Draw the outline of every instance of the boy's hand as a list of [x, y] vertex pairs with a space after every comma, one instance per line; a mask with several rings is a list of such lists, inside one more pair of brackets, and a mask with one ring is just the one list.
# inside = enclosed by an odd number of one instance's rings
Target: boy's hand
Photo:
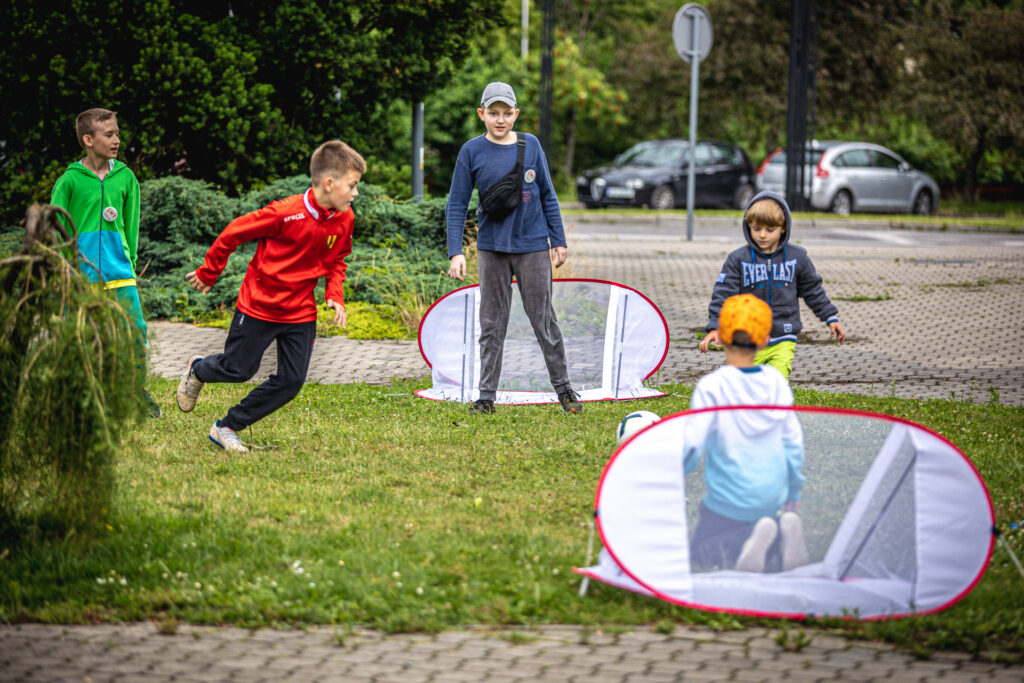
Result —
[[836, 339], [839, 343], [841, 345], [845, 342], [845, 333], [843, 329], [841, 324], [837, 321], [836, 321], [829, 324], [829, 328], [831, 333], [832, 338]]
[[186, 279], [193, 288], [204, 294], [208, 293], [213, 287], [204, 283], [198, 277], [195, 270], [194, 270], [186, 274]]
[[347, 329], [347, 312], [345, 306], [339, 302], [336, 302], [327, 298], [326, 303], [328, 307], [334, 309], [335, 313], [333, 319], [333, 323], [337, 326], [339, 326], [343, 329]]
[[701, 353], [706, 353], [710, 345], [713, 344], [717, 346], [722, 346], [718, 329], [714, 329], [707, 333], [707, 334], [699, 343], [699, 349]]
[[448, 273], [449, 277], [463, 281], [465, 280], [466, 266], [466, 260], [464, 254], [457, 254], [451, 257]]
[[556, 269], [562, 266], [567, 261], [567, 248], [563, 246], [560, 246], [551, 248], [551, 261], [553, 262]]

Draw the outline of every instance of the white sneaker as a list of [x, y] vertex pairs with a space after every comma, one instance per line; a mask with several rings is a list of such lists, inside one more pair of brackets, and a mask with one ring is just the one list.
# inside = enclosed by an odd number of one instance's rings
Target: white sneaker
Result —
[[186, 364], [184, 375], [180, 381], [176, 391], [176, 399], [179, 409], [184, 412], [190, 412], [194, 409], [199, 394], [204, 385], [193, 373], [192, 370], [195, 362], [203, 358], [197, 355], [189, 358]]
[[786, 571], [807, 564], [809, 560], [800, 517], [795, 512], [785, 512], [780, 516], [779, 525], [781, 536], [782, 570]]
[[768, 517], [762, 517], [755, 525], [749, 538], [745, 541], [734, 568], [738, 571], [753, 572], [763, 572], [765, 567], [767, 553], [778, 533], [778, 526], [774, 520]]
[[210, 430], [209, 437], [211, 441], [226, 450], [235, 452], [244, 453], [249, 451], [248, 447], [242, 442], [237, 433], [237, 432], [225, 426], [219, 425], [219, 420], [213, 424]]

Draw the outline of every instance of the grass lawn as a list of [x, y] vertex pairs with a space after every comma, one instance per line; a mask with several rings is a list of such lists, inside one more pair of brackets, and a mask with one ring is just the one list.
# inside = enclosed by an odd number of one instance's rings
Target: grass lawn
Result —
[[[494, 417], [468, 416], [463, 406], [425, 401], [410, 394], [421, 384], [397, 383], [387, 387], [308, 385], [294, 402], [242, 436], [266, 447], [243, 457], [230, 456], [207, 441], [207, 429], [249, 386], [207, 386], [194, 413], [185, 416], [173, 407], [174, 382], [152, 378], [149, 391], [165, 406], [164, 418], [147, 421], [126, 436], [118, 467], [119, 486], [106, 535], [93, 541], [47, 539], [30, 528], [20, 541], [0, 537], [0, 622], [35, 620], [53, 623], [154, 619], [170, 630], [179, 622], [265, 626], [336, 624], [341, 631], [356, 624], [389, 631], [436, 631], [470, 624], [521, 627], [549, 623], [579, 624], [604, 631], [639, 625], [705, 624], [722, 630], [778, 623], [686, 609], [592, 582], [585, 598], [577, 596], [580, 579], [569, 568], [584, 565], [596, 483], [615, 444], [614, 429], [625, 412], [643, 408], [665, 415], [688, 407], [690, 387], [669, 384], [666, 398], [624, 403], [589, 403], [583, 416], [564, 416], [556, 406], [501, 407]], [[813, 625], [857, 638], [884, 639], [925, 655], [948, 648], [1004, 661], [1019, 659], [1024, 651], [1024, 583], [1004, 549], [997, 548], [985, 577], [963, 601], [940, 614], [888, 622], [817, 622]], [[969, 455], [987, 481], [1001, 526], [1024, 519], [1024, 407], [797, 392], [797, 403], [873, 410], [909, 418], [943, 434]], [[1024, 555], [1024, 537], [1018, 529], [1005, 536], [1020, 555]]]

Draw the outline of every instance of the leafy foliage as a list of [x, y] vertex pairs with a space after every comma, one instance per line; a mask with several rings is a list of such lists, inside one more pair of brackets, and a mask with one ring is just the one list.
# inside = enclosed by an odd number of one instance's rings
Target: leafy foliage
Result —
[[[1020, 56], [1024, 49], [1024, 12], [1019, 3], [991, 5], [987, 3], [964, 3], [939, 0], [925, 4], [907, 23], [908, 52], [907, 77], [914, 107], [935, 132], [952, 145], [960, 162], [958, 170], [963, 178], [966, 198], [973, 201], [982, 165], [989, 150], [1020, 149], [1024, 141], [1024, 71]], [[1018, 170], [1016, 181], [1024, 180]]]
[[30, 201], [46, 198], [58, 173], [80, 150], [73, 129], [74, 116], [91, 105], [118, 110], [126, 161], [141, 179], [175, 173], [215, 183], [237, 196], [253, 183], [304, 172], [310, 149], [339, 132], [363, 154], [387, 157], [392, 142], [378, 134], [380, 102], [420, 100], [444, 84], [465, 56], [466, 36], [480, 35], [500, 22], [499, 0], [351, 0], [342, 7], [312, 0], [287, 0], [271, 3], [236, 0], [228, 5], [187, 0], [146, 0], [116, 4], [87, 0], [44, 5], [28, 0], [5, 2], [5, 20], [0, 27], [0, 147], [0, 222], [12, 222]]
[[[232, 308], [250, 259], [255, 252], [254, 244], [245, 244], [229, 259], [227, 267], [209, 294], [201, 295], [186, 284], [185, 274], [201, 265], [208, 248], [231, 219], [272, 202], [304, 191], [311, 184], [308, 176], [297, 175], [276, 181], [236, 199], [225, 195], [207, 183], [171, 177], [147, 181], [141, 184], [142, 217], [139, 262], [145, 270], [140, 276], [143, 304], [149, 316], [188, 321], [209, 322], [223, 317]], [[347, 259], [346, 302], [365, 302], [378, 307], [372, 315], [364, 309], [367, 321], [383, 313], [403, 329], [402, 336], [415, 333], [422, 313], [437, 298], [460, 284], [440, 274], [448, 268], [443, 248], [445, 237], [444, 200], [432, 199], [418, 203], [394, 200], [374, 185], [362, 184], [353, 206], [356, 215], [353, 252]], [[396, 333], [390, 326], [374, 323], [365, 330], [358, 321], [356, 331], [348, 336], [370, 335], [369, 328], [393, 337]], [[322, 283], [317, 294], [322, 300]], [[476, 226], [470, 224], [469, 235]]]
[[33, 208], [29, 213], [25, 243], [16, 254], [0, 262], [0, 352], [4, 359], [0, 371], [0, 533], [21, 536], [31, 529], [65, 533], [101, 531], [112, 504], [115, 458], [125, 426], [142, 415], [143, 351], [135, 324], [112, 294], [89, 285], [76, 269], [77, 252], [73, 241], [60, 242], [53, 208]]

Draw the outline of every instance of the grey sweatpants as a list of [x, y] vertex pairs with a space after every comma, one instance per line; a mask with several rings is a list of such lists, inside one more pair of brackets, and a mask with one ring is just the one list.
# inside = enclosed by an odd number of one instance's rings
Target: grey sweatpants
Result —
[[518, 254], [481, 250], [477, 250], [480, 291], [480, 348], [481, 370], [479, 398], [494, 401], [500, 378], [505, 338], [509, 319], [512, 294], [510, 284], [514, 275], [527, 314], [539, 343], [553, 388], [560, 393], [570, 388], [563, 341], [552, 304], [552, 283], [549, 250]]

